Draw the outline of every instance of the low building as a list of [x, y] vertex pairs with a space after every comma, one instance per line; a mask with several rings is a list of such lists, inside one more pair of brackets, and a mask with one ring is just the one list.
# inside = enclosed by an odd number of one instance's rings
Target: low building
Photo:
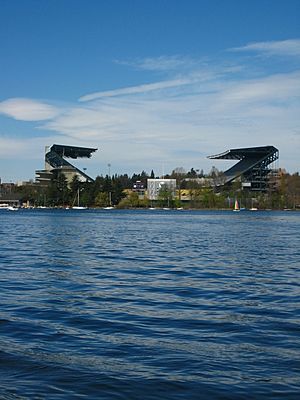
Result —
[[138, 194], [139, 199], [141, 200], [145, 198], [145, 194], [146, 190], [144, 183], [140, 181], [136, 181], [133, 185], [132, 191]]
[[176, 179], [162, 179], [156, 178], [154, 179], [147, 179], [147, 192], [149, 200], [158, 200], [160, 192], [165, 189], [166, 190], [170, 191], [171, 194], [173, 198], [175, 197], [176, 193]]

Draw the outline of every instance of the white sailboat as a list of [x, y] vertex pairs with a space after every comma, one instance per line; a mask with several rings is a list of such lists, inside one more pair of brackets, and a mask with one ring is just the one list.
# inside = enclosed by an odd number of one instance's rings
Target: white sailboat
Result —
[[9, 211], [18, 211], [19, 209], [19, 207], [12, 206], [8, 206], [7, 209]]
[[112, 199], [111, 192], [109, 192], [109, 206], [103, 207], [104, 210], [110, 210], [114, 209], [114, 206], [112, 204]]
[[252, 197], [252, 208], [251, 206], [250, 211], [258, 211], [258, 208], [256, 207], [254, 207], [253, 202], [254, 204], [253, 199]]
[[[87, 207], [81, 206], [80, 205], [80, 191], [78, 187], [77, 194], [77, 206], [74, 206], [73, 204], [72, 209], [79, 210], [83, 210], [87, 209]], [[75, 197], [74, 201], [74, 203], [76, 199]]]

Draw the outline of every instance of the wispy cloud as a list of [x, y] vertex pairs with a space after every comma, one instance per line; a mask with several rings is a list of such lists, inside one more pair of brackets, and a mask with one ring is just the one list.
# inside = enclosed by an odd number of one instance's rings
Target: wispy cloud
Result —
[[24, 141], [19, 139], [6, 137], [0, 137], [0, 157], [3, 158], [10, 158], [12, 153], [14, 156], [21, 155], [22, 151], [26, 150], [26, 149], [24, 145]]
[[49, 104], [35, 100], [24, 98], [11, 98], [0, 103], [0, 113], [4, 114], [17, 120], [26, 121], [39, 121], [44, 120], [51, 119], [55, 117], [60, 113], [59, 109]]
[[251, 43], [245, 46], [230, 49], [231, 51], [242, 52], [255, 52], [267, 55], [278, 56], [293, 56], [300, 57], [300, 39], [288, 39], [290, 40], [277, 41], [259, 42]]
[[[299, 132], [300, 98], [300, 65], [291, 72], [289, 62], [280, 65], [281, 69], [280, 73], [266, 69], [265, 63], [261, 66], [263, 73], [258, 76], [254, 72], [250, 57], [239, 57], [239, 52], [247, 50], [283, 55], [284, 43], [289, 45], [289, 54], [297, 54], [298, 40], [256, 43], [237, 49], [234, 65], [223, 58], [218, 64], [214, 61], [203, 63], [192, 62], [187, 69], [184, 64], [185, 57], [169, 57], [149, 58], [139, 62], [145, 69], [164, 72], [166, 79], [107, 91], [97, 91], [82, 96], [79, 100], [67, 105], [54, 105], [30, 99], [10, 99], [0, 103], [0, 112], [15, 119], [26, 121], [40, 121], [36, 128], [48, 134], [47, 143], [58, 142], [98, 147], [100, 151], [89, 161], [89, 165], [94, 165], [94, 174], [101, 173], [98, 166], [109, 162], [119, 171], [137, 171], [142, 168], [150, 170], [164, 164], [167, 171], [178, 166], [207, 168], [211, 167], [211, 161], [206, 160], [203, 156], [220, 152], [230, 147], [256, 146], [270, 144], [277, 146], [282, 150], [282, 162], [286, 167], [298, 165], [299, 136], [294, 133]], [[293, 143], [290, 150], [288, 143]], [[218, 166], [223, 167], [221, 162]]]
[[137, 94], [144, 93], [172, 88], [189, 84], [191, 83], [190, 79], [173, 79], [175, 80], [170, 80], [148, 84], [144, 84], [137, 86], [128, 87], [109, 91], [98, 92], [82, 96], [78, 101], [90, 101], [95, 100], [100, 98], [127, 95]]
[[300, 86], [300, 71], [290, 73], [270, 75], [266, 77], [258, 79], [251, 79], [242, 81], [232, 82], [232, 84], [220, 94], [219, 102], [225, 104], [228, 102], [240, 105], [251, 102], [259, 104], [263, 102], [271, 104], [277, 102], [283, 104], [287, 102], [297, 101], [299, 100]]
[[161, 72], [166, 72], [168, 73], [172, 71], [185, 70], [193, 68], [198, 65], [203, 61], [201, 60], [194, 59], [190, 57], [179, 55], [173, 55], [171, 56], [149, 57], [148, 58], [138, 59], [127, 61], [119, 61], [121, 60], [116, 61], [118, 64], [125, 65], [141, 70]]

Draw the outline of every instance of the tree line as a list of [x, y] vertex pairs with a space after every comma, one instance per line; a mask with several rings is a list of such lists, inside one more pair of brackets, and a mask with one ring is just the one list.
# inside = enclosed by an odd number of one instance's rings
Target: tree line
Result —
[[[145, 171], [131, 176], [126, 174], [107, 176], [97, 176], [94, 182], [81, 182], [76, 175], [69, 184], [63, 173], [55, 172], [48, 186], [44, 187], [34, 183], [12, 188], [18, 194], [21, 202], [28, 202], [32, 205], [37, 206], [60, 207], [77, 205], [79, 200], [80, 205], [90, 207], [104, 207], [112, 205], [121, 208], [129, 208], [148, 207], [152, 205], [162, 207], [213, 208], [217, 209], [232, 208], [234, 201], [237, 197], [242, 206], [248, 208], [255, 207], [263, 209], [282, 209], [286, 208], [293, 209], [300, 208], [300, 179], [299, 172], [292, 174], [282, 171], [276, 179], [276, 185], [263, 192], [252, 192], [248, 190], [242, 189], [241, 182], [236, 182], [229, 186], [219, 186], [223, 179], [223, 173], [214, 168], [207, 174], [193, 168], [187, 172], [179, 167], [163, 177], [176, 179], [177, 185], [176, 197], [166, 186], [159, 191], [158, 199], [154, 204], [145, 196], [140, 196], [141, 192], [131, 190], [135, 182], [140, 181], [146, 189], [148, 178], [156, 178], [153, 169], [149, 175]], [[205, 178], [204, 182], [200, 178]], [[188, 194], [188, 198], [183, 194]]]

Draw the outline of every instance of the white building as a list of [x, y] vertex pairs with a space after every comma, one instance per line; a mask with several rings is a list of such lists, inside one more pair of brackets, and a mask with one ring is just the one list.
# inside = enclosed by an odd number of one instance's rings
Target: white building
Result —
[[175, 197], [176, 191], [176, 179], [147, 179], [147, 191], [149, 200], [158, 200], [158, 196], [161, 189], [166, 189], [171, 191], [173, 197]]

